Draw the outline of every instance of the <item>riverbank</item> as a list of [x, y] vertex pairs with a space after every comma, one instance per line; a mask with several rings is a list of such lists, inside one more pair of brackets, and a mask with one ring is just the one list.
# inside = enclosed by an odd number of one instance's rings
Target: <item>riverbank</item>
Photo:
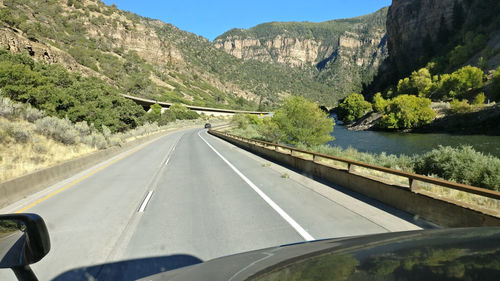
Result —
[[[429, 124], [416, 128], [396, 131], [403, 133], [445, 133], [467, 135], [483, 135], [500, 136], [500, 104], [495, 104], [490, 106], [486, 106], [474, 112], [462, 113], [453, 113], [445, 106], [438, 104], [434, 109], [437, 113], [436, 119]], [[381, 119], [383, 113], [375, 112], [370, 112], [355, 122], [346, 126], [349, 130], [358, 131], [389, 131], [386, 129], [382, 129], [377, 126], [377, 122]]]
[[413, 130], [413, 132], [424, 133], [442, 132], [462, 134], [466, 135], [471, 134], [479, 134], [496, 136], [500, 136], [500, 104], [496, 104], [492, 106], [486, 106], [481, 110], [474, 112], [459, 114], [449, 114], [435, 120], [429, 124]]

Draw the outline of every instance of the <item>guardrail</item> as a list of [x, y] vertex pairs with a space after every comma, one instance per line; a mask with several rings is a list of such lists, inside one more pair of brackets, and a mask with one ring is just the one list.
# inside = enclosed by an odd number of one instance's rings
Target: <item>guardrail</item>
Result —
[[337, 157], [329, 155], [303, 150], [289, 146], [257, 140], [245, 138], [224, 132], [220, 132], [215, 130], [210, 130], [210, 133], [217, 135], [223, 135], [245, 142], [262, 146], [266, 148], [274, 147], [274, 151], [280, 149], [289, 150], [291, 155], [293, 156], [294, 152], [311, 155], [313, 158], [313, 162], [321, 164], [317, 162], [317, 158], [319, 157], [347, 164], [347, 172], [352, 173], [354, 166], [357, 166], [394, 175], [407, 178], [408, 180], [409, 189], [413, 190], [417, 188], [417, 181], [433, 184], [439, 186], [474, 194], [493, 199], [500, 200], [500, 192], [468, 185], [448, 181], [434, 178], [417, 174], [369, 164]]
[[[209, 133], [242, 148], [276, 162], [290, 167], [310, 176], [324, 180], [381, 202], [387, 205], [414, 215], [415, 219], [421, 218], [425, 220], [442, 226], [455, 227], [488, 226], [500, 226], [500, 213], [498, 207], [500, 203], [500, 192], [452, 182], [397, 170], [299, 149], [289, 146], [245, 138], [211, 129]], [[443, 189], [447, 192], [453, 192], [462, 196], [461, 192], [467, 196], [467, 201], [457, 201], [457, 197], [448, 198], [439, 193]], [[474, 198], [477, 194], [481, 198]], [[435, 187], [438, 193], [433, 192]], [[324, 163], [325, 160], [332, 163]], [[393, 178], [397, 178], [396, 183]]]

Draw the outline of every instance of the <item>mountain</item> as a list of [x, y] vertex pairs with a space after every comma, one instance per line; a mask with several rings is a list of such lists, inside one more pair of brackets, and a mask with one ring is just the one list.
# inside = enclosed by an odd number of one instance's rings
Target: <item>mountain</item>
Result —
[[249, 61], [269, 62], [275, 65], [284, 65], [303, 72], [307, 76], [312, 76], [314, 80], [332, 87], [335, 91], [334, 98], [339, 99], [353, 92], [359, 92], [363, 84], [370, 83], [379, 66], [387, 56], [386, 39], [386, 30], [385, 26], [388, 8], [384, 8], [374, 13], [356, 18], [335, 20], [317, 23], [305, 22], [274, 22], [261, 24], [250, 29], [233, 29], [217, 37], [213, 42], [214, 46], [236, 57]]
[[109, 6], [98, 0], [2, 0], [0, 4], [0, 47], [15, 53], [24, 53], [39, 61], [49, 64], [59, 64], [71, 71], [86, 76], [97, 77], [116, 87], [120, 92], [162, 101], [175, 102], [204, 106], [252, 109], [265, 109], [276, 105], [287, 95], [302, 95], [326, 104], [333, 103], [336, 98], [333, 88], [314, 79], [313, 75], [304, 75], [303, 71], [285, 66], [255, 61], [243, 61], [216, 48], [207, 39], [179, 29], [172, 25], [117, 9], [114, 5]]
[[486, 71], [494, 69], [500, 65], [500, 7], [500, 0], [393, 0], [387, 14], [387, 46], [389, 55], [387, 59], [380, 67], [379, 74], [371, 85], [364, 90], [365, 94], [370, 95], [378, 91], [382, 91], [388, 87], [397, 83], [398, 79], [406, 77], [413, 71], [431, 62], [436, 63], [433, 70], [434, 74], [449, 73], [467, 64], [480, 66]]

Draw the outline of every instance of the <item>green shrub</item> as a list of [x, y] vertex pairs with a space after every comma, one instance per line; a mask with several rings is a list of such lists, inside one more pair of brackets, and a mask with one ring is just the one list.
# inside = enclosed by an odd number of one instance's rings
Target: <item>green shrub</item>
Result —
[[30, 142], [33, 136], [32, 133], [29, 128], [21, 124], [17, 123], [2, 122], [0, 125], [0, 131], [1, 129], [0, 135], [3, 135], [0, 139], [3, 139], [3, 142], [7, 142], [7, 140], [12, 140], [19, 143], [25, 143]]
[[231, 121], [230, 120], [231, 125], [236, 126], [236, 128], [242, 129], [246, 129], [249, 124], [249, 121], [244, 114], [239, 113], [233, 115]]
[[467, 100], [464, 99], [460, 101], [456, 99], [453, 99], [450, 104], [451, 106], [451, 111], [454, 113], [462, 114], [467, 113], [469, 113], [473, 111], [473, 107], [469, 104]]
[[158, 104], [156, 103], [150, 106], [150, 111], [148, 112], [144, 115], [144, 119], [148, 122], [159, 122], [162, 116], [162, 111], [161, 113], [162, 107]]
[[174, 105], [170, 106], [169, 111], [173, 114], [174, 114], [177, 120], [190, 120], [197, 119], [201, 116], [200, 115], [194, 111], [190, 110], [186, 107], [182, 105], [178, 104], [172, 104]]
[[87, 136], [91, 134], [93, 128], [89, 127], [86, 121], [82, 121], [74, 124], [75, 129], [78, 131], [79, 135], [83, 137], [83, 136]]
[[[70, 73], [61, 66], [35, 63], [30, 57], [22, 55], [13, 55], [4, 50], [0, 50], [0, 85], [2, 96], [18, 102], [28, 103], [37, 109], [42, 110], [48, 115], [63, 118], [67, 117], [73, 122], [87, 121], [94, 124], [100, 130], [102, 125], [106, 125], [114, 132], [127, 130], [140, 125], [140, 117], [144, 114], [144, 110], [132, 101], [121, 97], [117, 89], [102, 80], [92, 77], [84, 78], [77, 74]], [[7, 109], [8, 105], [2, 102], [0, 114], [10, 114], [6, 111], [15, 110], [10, 117], [19, 116], [16, 109]], [[40, 117], [36, 112], [26, 109], [23, 114], [30, 114], [31, 122]]]
[[105, 138], [101, 133], [97, 132], [93, 132], [89, 135], [85, 136], [81, 138], [81, 142], [91, 147], [94, 147], [98, 149], [103, 149], [107, 147], [108, 147], [108, 143]]
[[22, 104], [18, 103], [12, 103], [11, 99], [0, 96], [0, 116], [10, 120], [12, 120], [16, 118], [19, 118], [19, 113], [21, 112], [22, 108]]
[[264, 120], [257, 115], [253, 114], [245, 114], [245, 116], [250, 124], [256, 125], [258, 126], [262, 124]]
[[430, 99], [409, 95], [401, 95], [389, 101], [391, 102], [385, 109], [384, 114], [378, 124], [381, 128], [394, 129], [406, 129], [418, 127], [431, 122], [435, 117], [437, 113], [430, 108], [431, 103]]
[[496, 100], [500, 100], [500, 67], [499, 67], [494, 71], [492, 83], [493, 85], [493, 91], [494, 95], [496, 98]]
[[278, 124], [274, 122], [273, 122], [271, 118], [264, 118], [261, 125], [257, 129], [262, 138], [270, 142], [277, 143], [284, 137], [284, 133], [280, 130]]
[[35, 121], [35, 131], [41, 134], [60, 142], [64, 144], [73, 144], [77, 143], [79, 135], [78, 131], [74, 127], [69, 119], [60, 119], [53, 117], [46, 117]]
[[361, 152], [353, 148], [342, 149], [341, 147], [336, 146], [324, 145], [308, 146], [300, 145], [297, 147], [306, 150], [342, 158], [371, 164], [379, 166], [401, 170], [408, 172], [413, 172], [414, 162], [414, 157], [409, 156], [405, 155], [399, 155], [387, 154], [383, 152], [379, 154], [365, 152]]
[[441, 76], [440, 81], [439, 91], [442, 95], [447, 96], [454, 98], [459, 98], [464, 96], [468, 91], [478, 89], [483, 86], [483, 81], [484, 75], [483, 71], [479, 68], [470, 66], [466, 66], [450, 74], [445, 74]]
[[176, 117], [174, 112], [169, 110], [167, 110], [162, 113], [159, 122], [158, 120], [158, 125], [161, 126], [167, 125], [169, 123], [174, 122], [176, 121]]
[[472, 103], [472, 104], [476, 106], [480, 106], [484, 105], [486, 98], [484, 93], [479, 93], [474, 99]]
[[282, 134], [281, 140], [282, 142], [294, 145], [300, 144], [311, 145], [316, 145], [325, 143], [334, 139], [330, 134], [332, 132], [334, 125], [333, 119], [327, 117], [329, 115], [321, 110], [316, 103], [309, 101], [302, 97], [291, 97], [286, 100], [284, 105], [276, 111], [272, 118], [272, 123], [274, 121]]
[[437, 149], [435, 149], [421, 156], [415, 163], [415, 171], [420, 174], [434, 174], [440, 177], [457, 182], [481, 187], [490, 189], [500, 191], [500, 159], [495, 157], [478, 152], [469, 146], [464, 146], [457, 148], [441, 146]]
[[381, 94], [382, 93], [376, 93], [373, 99], [373, 109], [377, 112], [384, 112], [384, 111], [386, 107], [389, 103], [389, 101], [383, 98]]
[[417, 71], [412, 72], [411, 76], [409, 78], [405, 78], [400, 80], [397, 86], [398, 94], [401, 95], [405, 94], [410, 95], [417, 95], [423, 97], [428, 97], [434, 88], [433, 80], [429, 71], [427, 68], [422, 68]]
[[338, 117], [342, 120], [346, 122], [352, 122], [360, 118], [366, 114], [366, 113], [372, 109], [371, 104], [364, 99], [363, 95], [354, 93], [345, 98], [343, 102], [339, 105], [338, 110]]
[[22, 112], [22, 118], [32, 123], [33, 123], [37, 120], [42, 118], [45, 117], [45, 113], [42, 111], [35, 108], [34, 108], [28, 104], [24, 106], [24, 110]]

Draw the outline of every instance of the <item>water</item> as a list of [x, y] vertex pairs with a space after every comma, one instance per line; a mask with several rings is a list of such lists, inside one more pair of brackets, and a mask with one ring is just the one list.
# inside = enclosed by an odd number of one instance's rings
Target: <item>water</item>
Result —
[[477, 151], [488, 153], [500, 158], [500, 136], [472, 135], [460, 135], [439, 133], [427, 134], [404, 133], [390, 132], [364, 131], [349, 131], [346, 127], [342, 126], [340, 121], [336, 121], [337, 123], [332, 134], [335, 138], [335, 140], [327, 144], [344, 148], [352, 147], [362, 152], [380, 153], [384, 151], [389, 154], [404, 154], [408, 155], [424, 153], [436, 148], [440, 145], [456, 147], [462, 145], [470, 145]]

